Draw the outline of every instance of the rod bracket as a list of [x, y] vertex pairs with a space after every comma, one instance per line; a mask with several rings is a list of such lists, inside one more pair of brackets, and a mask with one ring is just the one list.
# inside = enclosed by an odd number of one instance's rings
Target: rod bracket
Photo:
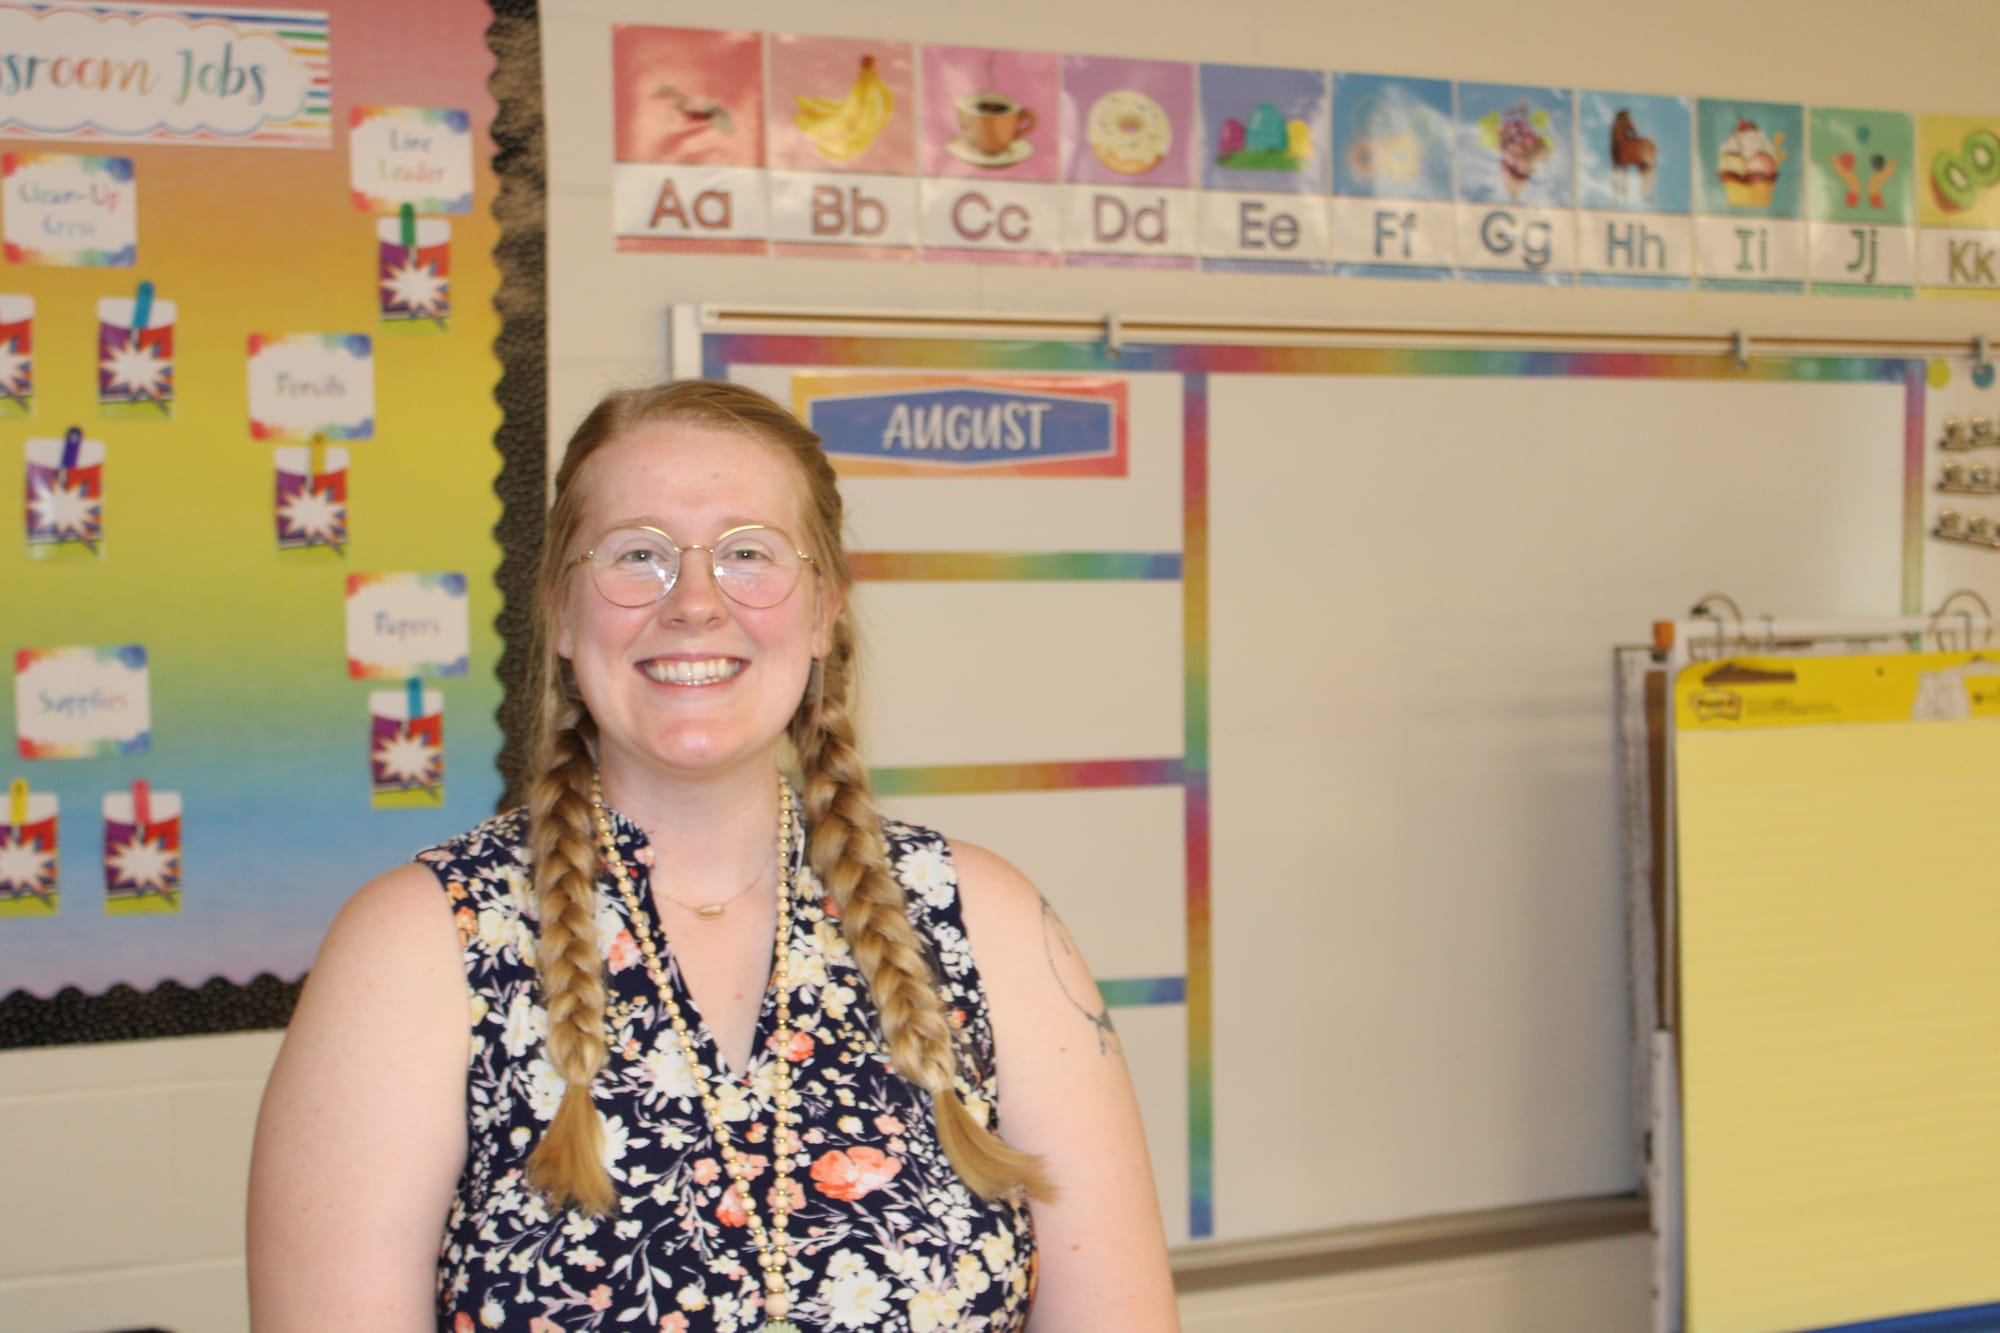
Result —
[[1114, 312], [1105, 316], [1103, 340], [1105, 348], [1110, 356], [1117, 357], [1122, 354], [1123, 340], [1123, 329], [1118, 315]]
[[1746, 331], [1740, 328], [1733, 331], [1731, 337], [1731, 354], [1738, 370], [1747, 370], [1751, 353], [1750, 338]]

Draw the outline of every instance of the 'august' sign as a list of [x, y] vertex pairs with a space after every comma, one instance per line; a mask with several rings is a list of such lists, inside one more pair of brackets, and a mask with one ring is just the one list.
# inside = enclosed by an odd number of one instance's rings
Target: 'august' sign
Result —
[[1125, 382], [1107, 378], [986, 375], [867, 375], [803, 372], [793, 377], [795, 408], [817, 433], [837, 469], [845, 475], [1003, 474], [1057, 476], [1124, 476], [1127, 471], [1127, 410]]
[[0, 133], [11, 137], [186, 142], [327, 148], [331, 143], [328, 24], [326, 14], [246, 9], [189, 11], [157, 6], [31, 3], [0, 6]]

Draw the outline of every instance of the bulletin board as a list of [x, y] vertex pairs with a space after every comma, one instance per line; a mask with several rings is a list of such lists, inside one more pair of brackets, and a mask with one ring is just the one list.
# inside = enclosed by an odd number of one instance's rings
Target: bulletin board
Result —
[[492, 812], [500, 795], [499, 543], [496, 262], [492, 8], [475, 0], [426, 4], [420, 18], [390, 0], [326, 0], [308, 11], [51, 5], [0, 8], [15, 87], [0, 118], [0, 459], [15, 506], [0, 536], [0, 632], [13, 685], [0, 742], [0, 1046], [279, 1025], [333, 913], [360, 884]]
[[[1171, 1239], [1249, 1239], [1635, 1192], [1639, 1185], [1609, 651], [1666, 606], [1727, 586], [1753, 602], [1833, 616], [1896, 615], [1921, 594], [1923, 364], [1893, 359], [1670, 357], [1073, 343], [707, 332], [677, 323], [677, 369], [754, 383], [841, 434], [863, 629], [864, 743], [890, 809], [1001, 851], [1034, 878], [1077, 936], [1111, 1006], [1140, 1097]], [[1124, 385], [1128, 440], [1122, 466], [1097, 475], [1035, 474], [974, 404], [1098, 393]]]

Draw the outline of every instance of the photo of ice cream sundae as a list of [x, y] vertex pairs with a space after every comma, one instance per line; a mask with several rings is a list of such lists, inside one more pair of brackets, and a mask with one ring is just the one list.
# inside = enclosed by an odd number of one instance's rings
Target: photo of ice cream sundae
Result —
[[1541, 162], [1553, 152], [1555, 146], [1550, 131], [1550, 117], [1547, 111], [1521, 102], [1504, 111], [1490, 112], [1478, 122], [1482, 147], [1497, 154], [1501, 180], [1510, 200], [1519, 200]]
[[1772, 201], [1781, 167], [1787, 156], [1783, 146], [1784, 132], [1767, 137], [1753, 121], [1746, 118], [1737, 121], [1734, 131], [1719, 147], [1717, 169], [1728, 203], [1738, 207], [1768, 207]]

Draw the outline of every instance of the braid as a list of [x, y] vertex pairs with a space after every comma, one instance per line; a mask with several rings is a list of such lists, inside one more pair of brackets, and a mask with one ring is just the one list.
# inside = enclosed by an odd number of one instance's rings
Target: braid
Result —
[[844, 933], [875, 1004], [892, 1061], [902, 1076], [931, 1094], [940, 1142], [961, 1178], [977, 1194], [990, 1199], [1021, 1190], [1041, 1200], [1055, 1197], [1037, 1156], [1013, 1148], [977, 1121], [956, 1090], [958, 1064], [954, 1037], [917, 931], [908, 917], [904, 890], [891, 874], [866, 771], [859, 758], [847, 702], [853, 643], [851, 622], [844, 610], [836, 620], [831, 651], [820, 663], [822, 692], [803, 703], [793, 729], [802, 778], [802, 799], [811, 829], [809, 852], [813, 868], [839, 912]]
[[603, 1030], [606, 993], [594, 916], [597, 858], [589, 801], [594, 764], [585, 736], [591, 725], [578, 704], [567, 700], [556, 714], [530, 794], [530, 841], [540, 928], [536, 962], [547, 1016], [546, 1057], [567, 1085], [555, 1117], [528, 1159], [528, 1181], [559, 1207], [573, 1204], [602, 1216], [616, 1210], [617, 1196], [602, 1161], [603, 1125], [591, 1096], [591, 1083], [608, 1058]]

